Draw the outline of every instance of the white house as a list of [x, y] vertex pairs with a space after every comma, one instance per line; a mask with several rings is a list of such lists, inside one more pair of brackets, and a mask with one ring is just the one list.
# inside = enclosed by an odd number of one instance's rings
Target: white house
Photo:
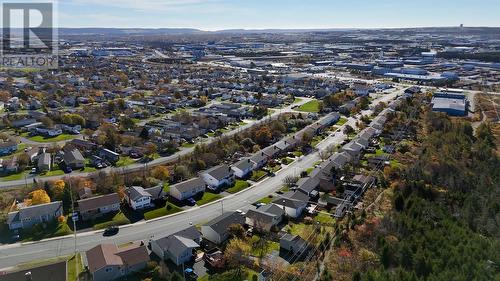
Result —
[[234, 180], [234, 172], [228, 165], [224, 164], [212, 168], [205, 171], [200, 174], [202, 178], [209, 187], [213, 189], [217, 189], [222, 186], [225, 185], [229, 186], [233, 184]]
[[135, 210], [147, 208], [151, 206], [151, 203], [152, 195], [146, 191], [145, 191], [143, 187], [137, 186], [131, 186], [125, 190], [125, 200], [129, 205], [131, 208]]
[[231, 168], [234, 172], [234, 175], [239, 178], [243, 178], [250, 174], [253, 170], [253, 166], [254, 166], [250, 159], [249, 158], [247, 159], [243, 159], [237, 162], [233, 165], [232, 164]]
[[286, 215], [292, 218], [297, 218], [301, 216], [303, 212], [307, 205], [307, 201], [301, 196], [308, 196], [298, 191], [290, 195], [286, 195], [275, 200], [272, 203], [283, 209], [285, 211]]

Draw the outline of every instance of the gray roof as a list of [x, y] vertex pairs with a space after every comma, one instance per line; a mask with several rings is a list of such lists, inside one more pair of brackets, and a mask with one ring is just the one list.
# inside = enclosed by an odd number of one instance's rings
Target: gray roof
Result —
[[85, 160], [83, 156], [79, 150], [77, 149], [72, 149], [74, 150], [66, 151], [65, 150], [64, 157], [65, 162], [79, 161], [83, 161]]
[[209, 226], [210, 227], [216, 232], [220, 234], [222, 234], [228, 231], [229, 226], [235, 224], [244, 225], [245, 221], [244, 217], [240, 214], [236, 212], [227, 212], [205, 224], [205, 226]]
[[15, 221], [20, 221], [27, 218], [38, 217], [45, 214], [50, 215], [54, 214], [62, 208], [62, 201], [56, 201], [50, 203], [31, 206], [25, 207], [20, 209], [20, 210], [8, 213], [7, 223], [9, 224]]
[[188, 191], [201, 186], [205, 186], [205, 182], [201, 178], [197, 177], [186, 181], [181, 182], [171, 186], [171, 188], [175, 188], [174, 187], [181, 192]]
[[162, 199], [165, 194], [163, 190], [163, 184], [158, 184], [156, 186], [144, 189], [145, 192], [149, 193], [152, 197], [152, 199]]
[[249, 158], [246, 158], [239, 161], [234, 164], [233, 163], [233, 167], [235, 167], [243, 171], [250, 169], [253, 167], [253, 164]]
[[276, 216], [282, 216], [284, 213], [283, 209], [274, 204], [269, 204], [264, 206], [263, 206], [258, 209], [259, 210], [266, 213], [272, 214]]
[[38, 156], [37, 166], [46, 165], [50, 165], [51, 159], [51, 155], [48, 153], [42, 153], [42, 154]]
[[193, 225], [188, 228], [180, 231], [171, 235], [156, 240], [156, 242], [160, 248], [164, 251], [170, 252], [173, 256], [177, 256], [183, 253], [186, 249], [191, 248], [196, 248], [200, 246], [194, 241], [201, 239], [201, 235], [198, 231]]
[[298, 190], [300, 190], [307, 194], [309, 194], [319, 186], [319, 178], [317, 177], [305, 177], [307, 178], [302, 178], [297, 182]]
[[93, 210], [102, 207], [120, 203], [120, 198], [117, 193], [113, 193], [111, 194], [103, 195], [80, 200], [76, 201], [78, 202], [79, 209], [80, 211], [84, 211]]
[[137, 199], [143, 197], [152, 197], [152, 195], [146, 191], [143, 187], [139, 186], [132, 186], [126, 189], [126, 193], [129, 197], [130, 199], [135, 201]]
[[215, 178], [215, 179], [220, 180], [228, 176], [234, 172], [232, 170], [228, 165], [224, 164], [212, 168], [205, 171], [204, 173], [206, 173], [210, 175]]
[[[274, 204], [287, 207], [296, 209], [302, 207], [307, 204], [307, 201], [297, 200], [299, 199], [294, 199], [286, 197], [282, 197], [275, 199], [273, 202]], [[303, 194], [306, 196], [308, 195]]]
[[267, 160], [267, 155], [262, 151], [260, 151], [254, 154], [250, 157], [250, 160], [255, 163], [259, 163]]

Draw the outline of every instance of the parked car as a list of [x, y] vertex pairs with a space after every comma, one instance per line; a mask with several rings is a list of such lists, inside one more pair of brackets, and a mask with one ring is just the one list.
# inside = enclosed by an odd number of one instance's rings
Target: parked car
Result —
[[188, 205], [190, 206], [194, 206], [196, 203], [196, 202], [193, 198], [189, 198], [186, 200]]
[[106, 228], [104, 232], [103, 231], [103, 236], [111, 236], [116, 235], [119, 231], [119, 227], [117, 226], [111, 226], [107, 228]]

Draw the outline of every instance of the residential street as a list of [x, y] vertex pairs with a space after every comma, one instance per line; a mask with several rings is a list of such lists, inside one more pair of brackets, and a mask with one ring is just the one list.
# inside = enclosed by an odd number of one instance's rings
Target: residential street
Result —
[[[77, 251], [85, 251], [101, 243], [114, 243], [118, 245], [127, 242], [141, 240], [146, 241], [152, 237], [165, 236], [176, 232], [187, 227], [191, 224], [195, 225], [207, 222], [225, 211], [249, 208], [252, 203], [282, 188], [284, 178], [291, 175], [298, 175], [301, 171], [313, 166], [316, 162], [320, 160], [318, 151], [323, 150], [332, 145], [340, 144], [346, 137], [339, 129], [337, 133], [332, 134], [317, 145], [318, 150], [310, 154], [303, 156], [286, 167], [277, 172], [274, 177], [270, 177], [238, 193], [230, 195], [222, 199], [200, 207], [195, 207], [179, 213], [149, 221], [144, 221], [120, 227], [119, 233], [111, 237], [103, 237], [102, 230], [77, 234]], [[67, 236], [48, 239], [36, 242], [20, 243], [0, 246], [0, 264], [4, 267], [9, 267], [14, 265], [39, 259], [43, 259], [72, 254], [75, 246], [74, 236]], [[402, 91], [396, 90], [388, 94], [382, 95], [374, 99], [370, 105], [374, 105], [381, 101], [389, 101], [395, 98]], [[343, 126], [349, 125], [355, 128], [356, 119], [351, 116]], [[372, 112], [368, 110], [363, 112], [365, 115]], [[127, 169], [134, 169], [137, 167], [131, 167]]]

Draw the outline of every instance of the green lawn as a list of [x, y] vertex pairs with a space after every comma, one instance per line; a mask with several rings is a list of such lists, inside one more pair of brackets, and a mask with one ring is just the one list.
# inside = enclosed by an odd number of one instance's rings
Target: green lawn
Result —
[[116, 162], [116, 166], [118, 167], [127, 166], [132, 164], [136, 161], [128, 156], [120, 156], [120, 159]]
[[343, 118], [340, 118], [338, 122], [337, 121], [336, 125], [341, 126], [343, 125], [348, 121], [347, 118], [341, 117]]
[[169, 183], [164, 183], [163, 186], [163, 191], [168, 194], [170, 189], [170, 187]]
[[314, 169], [314, 167], [311, 167], [306, 169], [306, 173], [309, 175]]
[[58, 168], [57, 169], [45, 172], [42, 176], [42, 174], [39, 176], [44, 177], [55, 176], [64, 175], [64, 171]]
[[256, 202], [254, 203], [260, 203], [269, 204], [275, 199], [272, 197], [267, 196], [265, 197], [264, 197], [260, 199]]
[[271, 166], [267, 166], [267, 169], [271, 172], [275, 173], [281, 169], [282, 167], [282, 166], [278, 164], [279, 165]]
[[331, 224], [335, 223], [335, 219], [330, 215], [322, 212], [320, 213], [318, 213], [314, 219], [316, 221], [323, 224]]
[[194, 143], [184, 142], [181, 146], [185, 148], [187, 148], [194, 147], [195, 145]]
[[68, 235], [73, 233], [69, 226], [66, 222], [60, 223], [55, 222], [48, 224], [45, 229], [41, 224], [36, 225], [29, 229], [22, 230], [21, 235], [22, 241], [28, 241], [39, 240], [48, 238]]
[[247, 181], [241, 180], [236, 180], [234, 185], [226, 190], [227, 192], [232, 193], [236, 193], [249, 187], [250, 185]]
[[182, 211], [182, 209], [175, 205], [169, 202], [166, 205], [166, 206], [153, 210], [144, 213], [144, 218], [147, 220], [164, 216], [176, 213]]
[[294, 151], [293, 154], [294, 156], [299, 157], [303, 155], [302, 151]]
[[295, 160], [289, 157], [285, 157], [281, 159], [280, 162], [285, 165], [288, 165], [294, 161]]
[[121, 212], [119, 212], [111, 218], [111, 220], [106, 221], [94, 224], [93, 228], [97, 230], [100, 229], [104, 229], [110, 226], [117, 225], [115, 226], [121, 225], [130, 224], [130, 220]]
[[316, 113], [319, 112], [319, 106], [320, 102], [317, 100], [312, 100], [302, 105], [298, 108], [299, 111], [308, 112], [312, 112]]
[[37, 142], [57, 142], [61, 141], [70, 140], [76, 138], [76, 135], [64, 134], [63, 134], [56, 136], [47, 138], [43, 136], [37, 136], [29, 137], [29, 140]]
[[78, 253], [75, 259], [75, 255], [72, 256], [68, 259], [67, 264], [67, 279], [68, 281], [72, 281], [77, 280], [77, 274], [76, 269], [78, 266], [78, 273], [81, 273], [83, 270], [81, 255]]
[[202, 198], [196, 201], [197, 205], [203, 205], [213, 201], [215, 201], [223, 197], [220, 195], [208, 192], [205, 192]]
[[0, 177], [0, 180], [5, 181], [10, 181], [19, 180], [24, 178], [24, 175], [26, 175], [30, 172], [26, 171], [22, 171], [24, 172], [20, 172], [13, 174], [11, 174], [6, 176]]
[[266, 241], [266, 246], [262, 249], [256, 246], [256, 241], [258, 240], [258, 236], [254, 235], [252, 238], [252, 241], [254, 245], [252, 248], [251, 253], [252, 256], [259, 257], [261, 256], [264, 257], [268, 254], [272, 253], [274, 251], [278, 251], [279, 253], [280, 247], [279, 243], [272, 241]]
[[301, 98], [295, 97], [293, 102], [294, 104], [297, 103], [301, 102], [303, 99]]
[[257, 181], [263, 178], [266, 174], [266, 172], [262, 170], [255, 170], [257, 171], [253, 171], [251, 177], [249, 178], [253, 181]]

